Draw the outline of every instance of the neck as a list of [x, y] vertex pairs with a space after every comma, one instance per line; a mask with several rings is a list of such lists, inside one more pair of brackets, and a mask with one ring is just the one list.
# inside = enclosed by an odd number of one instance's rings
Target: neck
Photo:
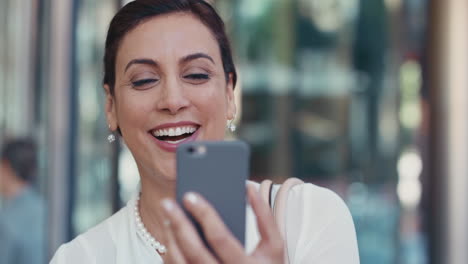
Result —
[[166, 198], [175, 198], [175, 182], [171, 181], [167, 181], [161, 182], [161, 179], [155, 180], [148, 177], [141, 177], [141, 191], [139, 203], [139, 210], [142, 221], [149, 233], [157, 240], [163, 244], [167, 241], [165, 229], [163, 224], [165, 219], [162, 216], [161, 212], [163, 209], [161, 206], [161, 201]]

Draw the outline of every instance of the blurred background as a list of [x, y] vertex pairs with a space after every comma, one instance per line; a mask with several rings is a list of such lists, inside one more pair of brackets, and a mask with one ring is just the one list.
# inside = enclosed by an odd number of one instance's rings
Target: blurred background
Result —
[[[468, 52], [468, 0], [214, 0], [215, 5], [226, 22], [233, 44], [240, 80], [237, 90], [241, 110], [236, 119], [238, 128], [234, 136], [250, 143], [252, 151], [251, 176], [253, 180], [271, 179], [278, 183], [291, 176], [333, 189], [345, 200], [354, 218], [362, 264], [468, 263], [468, 179]], [[138, 182], [138, 175], [132, 156], [123, 144], [109, 144], [106, 139], [108, 134], [103, 108], [102, 65], [103, 50], [107, 27], [113, 15], [127, 0], [0, 0], [0, 146], [12, 139], [28, 136], [37, 142], [37, 173], [30, 185], [44, 205], [37, 216], [29, 219], [29, 223], [39, 223], [44, 233], [40, 248], [45, 263], [60, 245], [103, 220], [121, 208], [133, 193]], [[9, 201], [0, 194], [0, 230], [9, 217]], [[0, 248], [8, 251], [6, 236], [0, 231]], [[18, 235], [28, 237], [27, 230]]]

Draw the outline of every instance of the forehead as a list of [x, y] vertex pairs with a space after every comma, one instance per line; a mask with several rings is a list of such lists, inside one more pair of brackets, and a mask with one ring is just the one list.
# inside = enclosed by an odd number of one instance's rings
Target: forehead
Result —
[[176, 60], [187, 55], [200, 52], [206, 53], [215, 59], [215, 61], [220, 61], [220, 51], [217, 42], [209, 29], [201, 21], [191, 14], [185, 13], [172, 13], [174, 14], [163, 15], [152, 18], [139, 25], [135, 28], [126, 34], [119, 48], [117, 55], [117, 65], [124, 63], [136, 58], [150, 58], [162, 62], [170, 60]]

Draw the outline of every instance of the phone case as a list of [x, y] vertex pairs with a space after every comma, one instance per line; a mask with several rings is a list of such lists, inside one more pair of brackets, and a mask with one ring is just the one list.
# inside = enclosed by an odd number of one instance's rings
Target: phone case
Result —
[[[181, 145], [177, 150], [177, 187], [176, 194], [178, 203], [183, 205], [182, 200], [184, 194], [189, 191], [194, 191], [200, 194], [212, 204], [226, 225], [243, 246], [245, 243], [245, 223], [246, 201], [246, 182], [249, 172], [249, 159], [250, 153], [248, 145], [241, 141], [222, 141], [220, 142], [193, 142]], [[193, 222], [206, 245], [210, 248], [207, 243], [200, 227], [187, 212], [186, 212]]]

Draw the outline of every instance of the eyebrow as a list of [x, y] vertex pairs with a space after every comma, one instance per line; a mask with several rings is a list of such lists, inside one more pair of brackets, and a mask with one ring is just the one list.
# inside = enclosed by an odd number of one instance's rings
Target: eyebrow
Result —
[[124, 73], [125, 72], [126, 72], [131, 65], [138, 64], [144, 64], [154, 66], [158, 66], [158, 63], [155, 61], [151, 59], [133, 59], [126, 65]]
[[[210, 56], [204, 53], [198, 52], [200, 53], [196, 53], [188, 55], [184, 57], [179, 60], [179, 63], [183, 64], [196, 59], [203, 58], [210, 60], [213, 64], [215, 64], [214, 59]], [[124, 72], [126, 72], [130, 66], [134, 65], [135, 64], [143, 64], [158, 67], [158, 63], [154, 60], [145, 58], [141, 58], [137, 59], [134, 59], [129, 62], [126, 66]]]
[[179, 63], [186, 63], [193, 60], [201, 58], [204, 58], [209, 60], [214, 64], [215, 64], [214, 59], [210, 56], [204, 53], [198, 52], [200, 53], [196, 53], [188, 55], [180, 59]]

